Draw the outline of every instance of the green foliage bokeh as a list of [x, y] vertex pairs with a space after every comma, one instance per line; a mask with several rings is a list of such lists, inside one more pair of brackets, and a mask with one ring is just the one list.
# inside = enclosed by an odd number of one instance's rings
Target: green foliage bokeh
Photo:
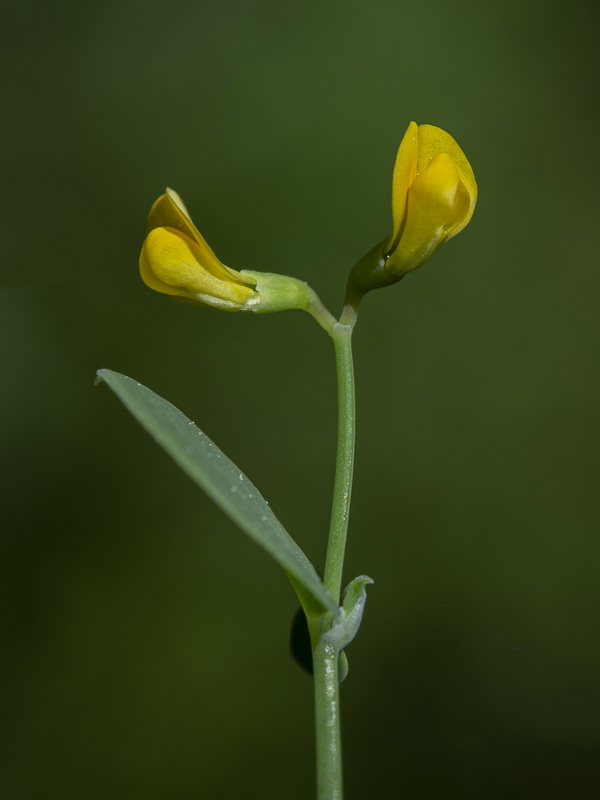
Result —
[[62, 1], [10, 3], [4, 18], [2, 281], [3, 572], [2, 797], [8, 800], [309, 798], [313, 789], [312, 694], [308, 680], [288, 658], [287, 636], [296, 601], [284, 577], [173, 465], [104, 388], [92, 385], [96, 368], [108, 367], [133, 376], [184, 410], [250, 476], [313, 561], [323, 563], [335, 448], [335, 387], [331, 344], [307, 314], [235, 315], [178, 304], [147, 290], [137, 276], [137, 258], [149, 205], [168, 184], [178, 191], [218, 257], [233, 267], [288, 273], [308, 281], [338, 314], [348, 268], [390, 230], [390, 180], [396, 148], [410, 119], [444, 127], [463, 147], [479, 180], [480, 200], [471, 225], [413, 276], [366, 298], [355, 334], [359, 421], [355, 495], [346, 574], [374, 577], [362, 630], [349, 649], [350, 673], [342, 692], [348, 798], [588, 798], [600, 779], [599, 680], [598, 394], [597, 105], [596, 10], [592, 3], [375, 1], [221, 2], [110, 0], [99, 5]]

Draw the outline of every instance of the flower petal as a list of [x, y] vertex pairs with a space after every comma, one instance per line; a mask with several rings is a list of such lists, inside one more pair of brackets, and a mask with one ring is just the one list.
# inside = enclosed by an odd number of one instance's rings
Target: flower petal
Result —
[[226, 267], [221, 263], [190, 218], [186, 208], [178, 194], [173, 190], [167, 188], [166, 193], [160, 196], [152, 206], [148, 216], [147, 225], [147, 233], [159, 227], [176, 229], [194, 241], [200, 249], [199, 261], [207, 269], [218, 277], [227, 279], [228, 275], [233, 274], [236, 280], [251, 287], [256, 284], [250, 278], [246, 278], [239, 273]]
[[451, 135], [439, 127], [425, 124], [418, 127], [419, 141], [417, 171], [419, 173], [423, 172], [431, 162], [433, 158], [441, 153], [446, 153], [453, 159], [457, 166], [464, 186], [469, 196], [469, 208], [461, 222], [451, 233], [446, 240], [460, 232], [468, 223], [472, 217], [477, 199], [478, 191], [477, 183], [471, 166], [463, 151]]
[[408, 196], [408, 191], [416, 176], [418, 165], [418, 133], [420, 129], [415, 122], [411, 121], [399, 146], [394, 168], [392, 184], [392, 208], [393, 230], [390, 240], [390, 244], [388, 249], [392, 250], [400, 239], [406, 219]]
[[468, 206], [468, 194], [464, 189], [460, 173], [452, 157], [445, 153], [440, 153], [431, 161], [426, 169], [417, 175], [409, 191], [406, 222], [402, 235], [397, 247], [391, 254], [386, 264], [386, 271], [395, 275], [401, 275], [418, 268], [428, 259], [438, 246], [448, 238], [448, 233], [461, 222]]
[[140, 256], [140, 273], [143, 280], [149, 287], [162, 293], [231, 310], [238, 310], [259, 301], [258, 295], [251, 287], [255, 282], [247, 276], [236, 277], [240, 274], [229, 269], [217, 261], [215, 269], [213, 264], [205, 265], [203, 248], [183, 232], [171, 227], [157, 227], [150, 231], [144, 242]]

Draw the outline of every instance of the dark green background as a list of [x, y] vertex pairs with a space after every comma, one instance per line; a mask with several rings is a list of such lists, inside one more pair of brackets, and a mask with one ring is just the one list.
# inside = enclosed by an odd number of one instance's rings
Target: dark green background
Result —
[[284, 577], [160, 451], [105, 388], [92, 385], [95, 369], [107, 366], [135, 377], [182, 408], [248, 473], [317, 565], [323, 561], [334, 455], [335, 392], [331, 343], [308, 316], [293, 312], [266, 317], [230, 314], [179, 304], [146, 289], [136, 273], [147, 208], [167, 184], [180, 191], [204, 235], [227, 265], [293, 274], [308, 281], [337, 313], [349, 266], [390, 230], [390, 179], [396, 148], [410, 119], [439, 125], [454, 135], [472, 162], [481, 190], [473, 223], [415, 275], [366, 299], [356, 333], [359, 422], [355, 497], [345, 577], [366, 573], [374, 578], [361, 635], [349, 649], [350, 673], [342, 692], [348, 798], [592, 798], [600, 780], [598, 448], [599, 262], [597, 16], [593, 2], [277, 1], [106, 0], [102, 3], [20, 1], [3, 7], [1, 293], [3, 564], [2, 800], [309, 798], [313, 795], [312, 686], [288, 658], [286, 637], [296, 601]]

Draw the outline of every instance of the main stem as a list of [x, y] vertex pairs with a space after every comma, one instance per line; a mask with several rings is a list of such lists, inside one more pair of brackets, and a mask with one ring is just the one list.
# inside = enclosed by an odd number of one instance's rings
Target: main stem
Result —
[[[339, 606], [351, 496], [355, 440], [355, 400], [353, 363], [351, 345], [351, 338], [356, 316], [352, 308], [346, 307], [339, 321], [333, 325], [329, 331], [334, 343], [335, 350], [338, 391], [338, 432], [334, 488], [324, 580], [324, 585]], [[317, 800], [343, 800], [341, 731], [340, 726], [338, 665], [339, 655], [335, 648], [321, 640], [313, 655], [315, 704], [317, 779]]]

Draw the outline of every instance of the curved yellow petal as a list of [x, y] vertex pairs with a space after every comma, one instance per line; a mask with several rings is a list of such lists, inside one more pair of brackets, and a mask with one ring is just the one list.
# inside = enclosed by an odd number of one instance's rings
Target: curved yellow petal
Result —
[[393, 233], [386, 248], [388, 257], [384, 268], [388, 274], [400, 276], [421, 266], [441, 244], [461, 231], [469, 222], [473, 214], [477, 197], [477, 184], [471, 167], [465, 155], [451, 135], [436, 126], [411, 123], [401, 143], [394, 170], [392, 207], [393, 221]]
[[469, 207], [460, 223], [447, 238], [448, 239], [460, 232], [469, 222], [473, 214], [478, 194], [477, 183], [471, 166], [463, 151], [453, 137], [445, 131], [435, 126], [425, 124], [419, 126], [419, 146], [417, 172], [420, 173], [424, 171], [435, 156], [441, 153], [446, 153], [453, 159], [459, 171], [465, 189], [469, 196]]
[[459, 170], [451, 156], [445, 153], [441, 153], [434, 157], [425, 170], [417, 175], [409, 192], [406, 222], [401, 238], [395, 250], [390, 254], [385, 270], [391, 274], [404, 274], [421, 266], [446, 239], [457, 224], [461, 223], [469, 201]]
[[188, 211], [179, 193], [167, 186], [165, 193], [170, 197], [173, 202], [179, 209], [188, 219], [191, 223], [191, 216]]
[[196, 235], [199, 234], [178, 194], [172, 190], [167, 188], [166, 192], [157, 198], [153, 204], [148, 215], [146, 229], [148, 233], [153, 229], [159, 227], [170, 227], [180, 230], [191, 238], [196, 240]]
[[226, 267], [221, 263], [190, 218], [186, 208], [178, 194], [174, 190], [167, 188], [166, 192], [155, 201], [149, 213], [147, 223], [147, 233], [158, 227], [176, 229], [184, 234], [194, 241], [200, 250], [200, 263], [216, 276], [226, 280], [232, 273], [236, 280], [249, 286], [254, 286], [255, 282], [236, 271]]
[[427, 124], [418, 125], [419, 145], [417, 171], [422, 172], [436, 155], [446, 152], [455, 162], [464, 175], [476, 199], [477, 193], [477, 186], [474, 174], [470, 164], [464, 153], [454, 138], [441, 128]]
[[411, 122], [408, 127], [400, 144], [394, 167], [392, 183], [392, 208], [393, 230], [390, 239], [390, 250], [394, 247], [400, 238], [405, 223], [408, 200], [408, 192], [417, 174], [418, 162], [418, 127], [415, 122]]
[[243, 310], [259, 302], [259, 296], [251, 287], [256, 281], [248, 276], [243, 276], [217, 262], [218, 269], [214, 269], [214, 264], [204, 264], [204, 252], [201, 246], [183, 232], [172, 227], [157, 227], [150, 231], [144, 242], [140, 256], [140, 274], [146, 285], [155, 290], [169, 295], [230, 310]]

